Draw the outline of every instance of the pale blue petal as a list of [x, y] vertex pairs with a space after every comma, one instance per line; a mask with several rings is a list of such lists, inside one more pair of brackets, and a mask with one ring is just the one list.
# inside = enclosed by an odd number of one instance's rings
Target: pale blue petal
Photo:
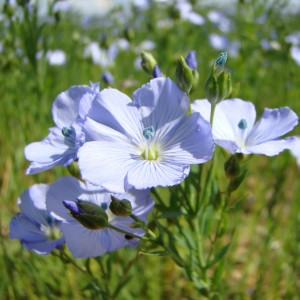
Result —
[[[249, 133], [252, 129], [256, 118], [256, 113], [254, 105], [250, 102], [244, 101], [240, 99], [232, 99], [228, 100], [225, 100], [217, 104], [216, 107], [213, 122], [213, 135], [216, 140], [223, 140], [236, 142], [238, 141], [242, 142], [245, 141]], [[240, 129], [238, 125], [243, 119], [247, 125], [245, 129]]]
[[32, 143], [25, 147], [24, 151], [26, 159], [32, 162], [26, 171], [26, 174], [35, 174], [42, 171], [47, 170], [55, 166], [60, 165], [67, 165], [71, 163], [76, 157], [76, 149], [66, 144], [65, 138], [61, 133], [60, 129], [56, 128], [49, 128], [50, 133], [44, 140], [40, 142], [36, 142]]
[[[288, 137], [288, 138], [277, 140], [270, 141], [256, 145], [250, 146], [245, 149], [245, 154], [250, 154], [248, 153], [257, 154], [263, 154], [268, 156], [272, 156], [277, 155], [281, 152], [286, 149], [290, 149], [294, 139], [293, 137]], [[242, 153], [244, 153], [243, 150]]]
[[55, 100], [52, 107], [52, 111], [53, 119], [56, 125], [61, 129], [66, 126], [69, 127], [78, 116], [78, 110], [80, 101], [85, 93], [93, 93], [93, 91], [90, 87], [85, 85], [80, 86], [73, 86], [69, 89], [59, 94]]
[[206, 121], [210, 122], [211, 106], [210, 102], [208, 100], [204, 99], [199, 99], [201, 100], [195, 100], [195, 101], [191, 103], [191, 107], [193, 112], [197, 112], [201, 114], [201, 115]]
[[91, 106], [96, 94], [92, 93], [85, 93], [80, 100], [78, 108], [78, 114], [81, 119], [84, 119], [90, 110]]
[[163, 146], [163, 160], [173, 160], [174, 163], [183, 164], [196, 164], [203, 163], [211, 159], [214, 149], [214, 142], [212, 136], [210, 124], [202, 118], [200, 114], [195, 112], [183, 119], [181, 123], [174, 127], [172, 131], [165, 135], [162, 142]]
[[47, 240], [42, 242], [30, 243], [25, 241], [21, 241], [22, 245], [28, 250], [34, 251], [36, 253], [40, 255], [46, 255], [53, 251], [53, 250], [61, 248], [65, 241], [63, 237], [62, 238], [55, 240]]
[[246, 141], [246, 146], [248, 147], [257, 145], [276, 139], [292, 130], [298, 123], [298, 117], [290, 108], [286, 107], [282, 107], [277, 109], [270, 109], [266, 108], [263, 113], [262, 117], [260, 119], [255, 125], [248, 137]]
[[162, 162], [141, 160], [137, 161], [134, 165], [130, 166], [127, 176], [126, 181], [127, 184], [137, 189], [144, 189], [156, 186], [172, 186], [178, 184], [186, 178], [189, 173], [189, 165], [181, 165], [177, 163], [172, 158], [172, 161], [166, 161]]
[[48, 240], [44, 232], [41, 230], [39, 225], [33, 223], [23, 214], [17, 214], [11, 219], [9, 226], [10, 230], [9, 239], [19, 239], [22, 244], [26, 249], [31, 250], [41, 255], [45, 255], [49, 253], [55, 249], [61, 247], [64, 242], [64, 238], [62, 237], [56, 240]]
[[142, 199], [136, 202], [136, 206], [133, 209], [132, 213], [136, 216], [143, 220], [145, 223], [147, 220], [147, 216], [151, 211], [155, 203], [150, 196], [145, 199]]
[[34, 223], [23, 214], [18, 213], [11, 220], [9, 226], [10, 231], [9, 236], [10, 239], [18, 239], [30, 242], [41, 242], [46, 240], [46, 237], [43, 231], [40, 230], [40, 228], [39, 224], [35, 223]]
[[129, 138], [123, 134], [113, 129], [112, 128], [97, 122], [92, 119], [88, 117], [85, 122], [83, 128], [85, 132], [87, 141], [96, 141], [100, 140], [115, 141], [128, 142]]
[[46, 202], [47, 210], [59, 220], [74, 220], [69, 214], [69, 212], [63, 204], [64, 200], [72, 201], [76, 201], [79, 195], [80, 195], [86, 191], [84, 184], [77, 179], [73, 177], [69, 176], [65, 176], [60, 178], [51, 184], [48, 191], [46, 198]]
[[137, 143], [143, 138], [142, 131], [143, 133], [143, 128], [140, 116], [136, 107], [132, 106], [132, 102], [130, 98], [126, 95], [115, 89], [104, 89], [96, 96], [94, 100], [90, 111], [88, 117], [113, 129], [119, 132], [124, 134]]
[[137, 150], [129, 143], [123, 143], [116, 141], [95, 141], [85, 143], [79, 150], [78, 154], [79, 160], [79, 166], [83, 179], [95, 185], [100, 185], [110, 191], [118, 193], [124, 192], [124, 179], [128, 171], [130, 165], [135, 162], [134, 159], [138, 156]]
[[171, 122], [177, 122], [187, 113], [189, 105], [188, 97], [170, 78], [155, 78], [141, 88], [135, 91], [133, 95], [134, 103], [138, 108], [143, 118], [144, 127], [154, 126], [154, 130], [158, 130], [162, 127]]
[[73, 222], [63, 223], [61, 224], [61, 228], [63, 233], [65, 237], [66, 243], [73, 256], [77, 258], [81, 258], [96, 257], [102, 255], [107, 252], [107, 244], [103, 243], [102, 234], [108, 234], [104, 232], [108, 229], [96, 230], [90, 230], [82, 226], [81, 224], [74, 220]]
[[48, 190], [49, 186], [46, 184], [35, 184], [23, 192], [17, 201], [20, 209], [25, 216], [35, 224], [41, 224], [48, 225], [47, 218], [48, 214], [46, 210], [46, 194]]
[[295, 136], [293, 139], [293, 140], [290, 145], [289, 149], [294, 157], [296, 158], [297, 164], [299, 167], [300, 165], [300, 138], [299, 136]]
[[229, 152], [233, 154], [233, 153], [237, 152], [238, 148], [239, 148], [235, 141], [219, 140], [215, 139], [215, 143]]

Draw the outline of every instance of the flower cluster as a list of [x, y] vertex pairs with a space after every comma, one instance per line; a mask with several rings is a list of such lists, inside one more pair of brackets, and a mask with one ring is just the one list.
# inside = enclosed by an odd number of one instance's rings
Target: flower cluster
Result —
[[[147, 217], [154, 204], [150, 196], [150, 188], [161, 186], [165, 187], [180, 184], [189, 174], [191, 164], [202, 164], [211, 160], [216, 144], [231, 153], [276, 155], [285, 149], [290, 149], [295, 142], [295, 137], [277, 139], [297, 126], [298, 117], [290, 108], [266, 109], [259, 121], [255, 124], [256, 113], [253, 103], [237, 99], [230, 99], [217, 103], [206, 100], [196, 100], [191, 105], [187, 93], [169, 78], [159, 77], [151, 80], [133, 93], [133, 99], [116, 89], [110, 88], [99, 91], [98, 85], [93, 83], [89, 86], [74, 86], [58, 95], [53, 104], [52, 111], [56, 127], [50, 128], [50, 133], [44, 140], [30, 144], [25, 149], [25, 157], [32, 162], [25, 173], [33, 174], [46, 170], [58, 165], [66, 166], [78, 163], [81, 179], [69, 176], [61, 178], [49, 185], [34, 185], [22, 194], [18, 202], [23, 214], [17, 214], [12, 220], [10, 226], [10, 238], [20, 239], [24, 246], [41, 254], [46, 254], [57, 248], [61, 248], [64, 241], [75, 257], [94, 257], [127, 246], [134, 247], [145, 233]], [[211, 72], [218, 72], [219, 80], [213, 73], [211, 77], [219, 84], [230, 77], [221, 77], [220, 68], [215, 67]], [[195, 52], [192, 57], [186, 57], [187, 68], [197, 68]]]

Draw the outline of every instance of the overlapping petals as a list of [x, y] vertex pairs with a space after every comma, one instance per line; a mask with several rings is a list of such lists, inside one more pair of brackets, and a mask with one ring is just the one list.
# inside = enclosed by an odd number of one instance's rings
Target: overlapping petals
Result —
[[[256, 113], [254, 105], [250, 102], [244, 101], [240, 99], [231, 99], [220, 102], [216, 106], [213, 122], [213, 136], [216, 143], [231, 153], [258, 154], [264, 154], [268, 156], [273, 156], [278, 154], [282, 151], [291, 147], [294, 137], [289, 137], [282, 139], [278, 138], [292, 130], [298, 123], [298, 117], [289, 107], [283, 107], [276, 109], [265, 109], [262, 116], [257, 123], [255, 123]], [[210, 103], [206, 100], [196, 100], [192, 105], [193, 111], [199, 112], [208, 121], [210, 117]]]
[[95, 141], [86, 142], [80, 149], [78, 153], [80, 170], [84, 179], [95, 185], [101, 184], [104, 188], [114, 192], [123, 192], [132, 187], [139, 189], [144, 189], [156, 186], [170, 186], [180, 183], [189, 173], [189, 165], [203, 163], [212, 157], [214, 146], [209, 123], [202, 118], [198, 112], [186, 117], [189, 103], [187, 95], [173, 82], [167, 78], [155, 78], [134, 93], [132, 102], [127, 96], [116, 90], [112, 89], [103, 90], [95, 97], [83, 128], [88, 136]]
[[64, 237], [61, 235], [59, 227], [59, 221], [51, 216], [47, 211], [45, 202], [46, 200], [46, 194], [49, 187], [45, 184], [37, 184], [24, 191], [18, 200], [18, 205], [22, 212], [15, 215], [10, 222], [10, 239], [19, 239], [24, 247], [41, 255], [48, 254], [56, 248], [60, 248], [64, 242]]
[[98, 86], [94, 84], [91, 86], [74, 86], [58, 95], [55, 101], [54, 101], [52, 109], [53, 119], [57, 127], [51, 128], [49, 130], [49, 134], [45, 139], [40, 142], [34, 142], [25, 147], [25, 156], [31, 163], [26, 172], [26, 174], [34, 174], [51, 168], [58, 165], [66, 166], [72, 163], [77, 157], [77, 150], [85, 141], [85, 136], [82, 127], [86, 115], [90, 108], [91, 103], [98, 91]]
[[62, 221], [61, 228], [66, 238], [66, 243], [74, 256], [80, 258], [100, 256], [107, 252], [111, 252], [117, 249], [127, 246], [136, 246], [138, 239], [127, 239], [125, 235], [110, 228], [103, 228], [96, 230], [92, 230], [85, 227], [69, 214], [68, 209], [64, 206], [63, 201], [72, 201], [76, 202], [78, 199], [93, 203], [103, 208], [107, 214], [109, 223], [118, 228], [139, 236], [144, 235], [144, 230], [140, 228], [130, 228], [133, 221], [130, 217], [120, 217], [113, 215], [109, 208], [111, 201], [111, 195], [120, 200], [125, 199], [130, 200], [132, 207], [132, 213], [137, 217], [146, 222], [147, 216], [151, 210], [154, 204], [152, 200], [149, 196], [149, 190], [137, 191], [139, 190], [132, 190], [127, 193], [119, 194], [112, 194], [108, 193], [99, 187], [84, 183], [73, 177], [62, 177], [52, 184], [47, 195], [47, 208], [54, 216]]

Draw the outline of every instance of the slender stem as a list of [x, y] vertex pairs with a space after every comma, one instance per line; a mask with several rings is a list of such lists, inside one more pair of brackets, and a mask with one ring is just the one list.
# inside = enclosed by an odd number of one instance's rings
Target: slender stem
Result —
[[[155, 239], [157, 239], [157, 238], [154, 232], [148, 228], [147, 227], [143, 227], [143, 228], [149, 235]], [[144, 224], [144, 221], [139, 218], [136, 216], [132, 214], [129, 216], [136, 222]]]

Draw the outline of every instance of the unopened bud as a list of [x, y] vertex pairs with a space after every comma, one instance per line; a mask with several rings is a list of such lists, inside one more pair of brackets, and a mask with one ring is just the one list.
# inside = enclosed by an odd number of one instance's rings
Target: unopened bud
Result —
[[189, 67], [193, 70], [197, 70], [198, 68], [198, 64], [196, 56], [196, 52], [197, 51], [194, 50], [190, 51], [185, 59], [186, 62]]
[[210, 103], [215, 104], [225, 99], [231, 94], [232, 90], [231, 74], [230, 69], [226, 68], [225, 64], [227, 60], [227, 52], [222, 52], [214, 63], [212, 67], [211, 71], [205, 85], [206, 96]]
[[134, 39], [135, 35], [134, 29], [131, 27], [126, 27], [125, 32], [124, 30], [124, 34], [125, 38], [129, 41], [132, 41]]
[[198, 62], [196, 56], [196, 52], [197, 51], [193, 50], [191, 51], [190, 51], [185, 59], [185, 60], [187, 64], [190, 68], [192, 70], [193, 78], [192, 88], [195, 88], [197, 85], [199, 81], [198, 64]]
[[114, 78], [112, 74], [108, 71], [106, 71], [102, 73], [101, 78], [107, 85], [112, 85], [114, 82]]
[[81, 200], [77, 200], [76, 202], [72, 201], [63, 201], [64, 206], [70, 211], [70, 215], [85, 227], [92, 230], [97, 230], [108, 226], [108, 217], [103, 208], [93, 203], [87, 201]]
[[239, 161], [238, 157], [236, 155], [232, 155], [226, 162], [224, 166], [225, 172], [227, 177], [231, 179], [237, 178], [240, 174], [241, 170], [240, 168]]
[[247, 173], [247, 170], [245, 170], [236, 178], [235, 178], [232, 180], [230, 182], [227, 189], [229, 193], [230, 193], [236, 190], [240, 185], [243, 181]]
[[111, 202], [109, 208], [114, 215], [122, 217], [126, 217], [131, 215], [132, 213], [132, 206], [130, 201], [125, 199], [121, 200], [119, 200], [113, 197], [111, 197]]
[[175, 76], [175, 80], [177, 84], [182, 90], [188, 94], [189, 94], [193, 84], [193, 73], [191, 69], [187, 64], [184, 58], [182, 56], [178, 59]]
[[154, 68], [152, 73], [152, 77], [155, 78], [163, 77], [163, 74], [157, 64], [156, 64]]
[[141, 60], [141, 65], [144, 71], [149, 74], [152, 75], [154, 69], [157, 64], [156, 60], [155, 59], [151, 53], [144, 51], [141, 54], [142, 62]]

